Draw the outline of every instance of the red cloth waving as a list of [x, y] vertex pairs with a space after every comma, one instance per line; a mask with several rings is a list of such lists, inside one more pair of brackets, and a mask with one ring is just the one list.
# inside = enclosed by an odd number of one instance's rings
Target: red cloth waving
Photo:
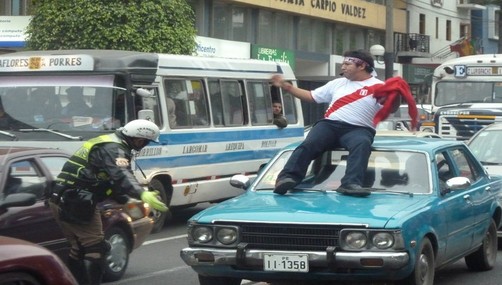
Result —
[[403, 97], [403, 99], [407, 102], [408, 106], [408, 111], [411, 121], [412, 130], [416, 130], [418, 122], [418, 111], [416, 106], [416, 102], [411, 93], [410, 88], [406, 81], [399, 77], [393, 77], [388, 79], [381, 85], [376, 88], [374, 92], [373, 96], [381, 102], [383, 98], [383, 107], [375, 116], [373, 122], [375, 126], [381, 121], [386, 119], [390, 114], [395, 103], [395, 100], [399, 100], [399, 96]]

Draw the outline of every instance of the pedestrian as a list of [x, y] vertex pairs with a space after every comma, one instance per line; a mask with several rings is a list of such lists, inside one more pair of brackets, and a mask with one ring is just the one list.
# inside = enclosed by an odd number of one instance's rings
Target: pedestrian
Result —
[[150, 142], [158, 142], [159, 129], [153, 122], [146, 120], [133, 120], [112, 134], [104, 135], [88, 140], [72, 156], [64, 165], [61, 172], [58, 176], [49, 200], [49, 204], [58, 223], [71, 246], [68, 263], [68, 267], [80, 284], [100, 284], [106, 255], [111, 247], [104, 238], [100, 213], [95, 205], [109, 197], [121, 203], [125, 203], [129, 197], [139, 198], [156, 210], [167, 211], [166, 205], [157, 198], [158, 192], [145, 190], [139, 183], [132, 172], [130, 164], [134, 151], [139, 151]]
[[[274, 192], [282, 195], [300, 183], [305, 176], [307, 168], [311, 161], [328, 149], [343, 148], [348, 150], [347, 166], [345, 174], [341, 181], [341, 185], [336, 191], [343, 194], [357, 196], [366, 196], [370, 194], [370, 189], [362, 187], [375, 133], [374, 118], [377, 113], [382, 107], [383, 99], [378, 99], [372, 96], [375, 86], [382, 85], [382, 81], [373, 76], [374, 72], [374, 60], [368, 52], [360, 50], [345, 52], [341, 69], [343, 77], [335, 79], [320, 87], [311, 91], [299, 88], [283, 80], [282, 75], [274, 75], [271, 79], [273, 85], [280, 87], [303, 101], [319, 103], [330, 103], [323, 118], [314, 124], [304, 141], [295, 150], [277, 177]], [[395, 111], [399, 106], [399, 100], [396, 100]]]
[[285, 128], [288, 124], [288, 123], [285, 117], [283, 116], [282, 111], [282, 105], [280, 101], [274, 101], [272, 105], [273, 109], [273, 116], [274, 116], [273, 120], [273, 124], [280, 128]]

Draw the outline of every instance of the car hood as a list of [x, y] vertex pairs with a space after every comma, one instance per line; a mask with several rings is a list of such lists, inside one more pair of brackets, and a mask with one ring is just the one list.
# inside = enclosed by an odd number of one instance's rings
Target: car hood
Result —
[[399, 219], [411, 213], [416, 213], [430, 200], [430, 196], [422, 195], [393, 194], [375, 193], [365, 198], [347, 196], [332, 192], [327, 193], [319, 192], [297, 192], [280, 195], [274, 194], [270, 191], [261, 191], [257, 192], [249, 192], [216, 205], [201, 212], [192, 217], [192, 220], [202, 223], [212, 223], [218, 221], [241, 221], [271, 223], [325, 223], [364, 224], [370, 227], [383, 228], [393, 219], [392, 226], [394, 227], [400, 224]]

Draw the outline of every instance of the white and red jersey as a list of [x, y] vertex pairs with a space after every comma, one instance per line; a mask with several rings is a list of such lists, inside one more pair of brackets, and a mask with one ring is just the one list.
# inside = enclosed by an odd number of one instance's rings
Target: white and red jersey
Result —
[[339, 78], [331, 81], [323, 86], [311, 91], [311, 94], [316, 103], [328, 103], [330, 104], [325, 113], [325, 118], [339, 121], [354, 125], [369, 127], [374, 128], [373, 121], [375, 115], [382, 107], [372, 95], [377, 86], [384, 82], [374, 77], [361, 81], [352, 81], [345, 78]]

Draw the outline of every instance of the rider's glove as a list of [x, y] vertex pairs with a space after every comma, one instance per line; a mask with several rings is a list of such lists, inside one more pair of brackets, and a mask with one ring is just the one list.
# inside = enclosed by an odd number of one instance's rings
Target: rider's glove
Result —
[[159, 191], [144, 191], [141, 195], [141, 200], [146, 203], [148, 203], [153, 209], [163, 212], [167, 212], [168, 208], [162, 201], [158, 199], [159, 193]]

